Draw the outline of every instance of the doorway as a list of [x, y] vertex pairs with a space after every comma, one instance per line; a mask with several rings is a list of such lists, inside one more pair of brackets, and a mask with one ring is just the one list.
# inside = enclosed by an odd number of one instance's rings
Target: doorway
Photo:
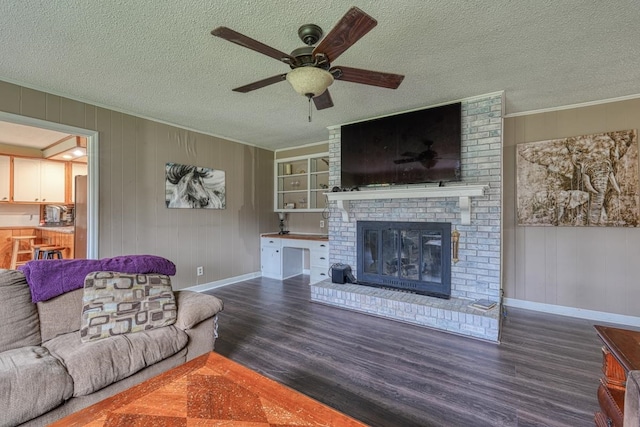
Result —
[[[86, 258], [95, 259], [98, 257], [98, 166], [98, 132], [67, 125], [52, 122], [4, 112], [0, 112], [0, 122], [5, 122], [24, 126], [38, 130], [46, 130], [74, 136], [86, 139], [87, 177], [86, 190], [86, 248], [80, 248], [86, 250]], [[12, 145], [10, 142], [6, 145]]]

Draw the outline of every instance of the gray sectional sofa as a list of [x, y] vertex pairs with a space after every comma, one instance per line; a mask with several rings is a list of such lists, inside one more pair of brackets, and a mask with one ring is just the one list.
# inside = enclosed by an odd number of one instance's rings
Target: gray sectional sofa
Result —
[[74, 290], [46, 301], [32, 303], [30, 289], [22, 272], [13, 270], [0, 270], [0, 426], [43, 426], [212, 350], [217, 333], [217, 315], [224, 306], [218, 298], [209, 295], [186, 291], [176, 291], [177, 316], [173, 325], [85, 342], [80, 337], [83, 289]]

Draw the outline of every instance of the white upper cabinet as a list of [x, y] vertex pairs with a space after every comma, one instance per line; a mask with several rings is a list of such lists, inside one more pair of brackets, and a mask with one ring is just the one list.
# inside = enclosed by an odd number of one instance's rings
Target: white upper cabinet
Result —
[[65, 200], [66, 189], [65, 185], [66, 181], [65, 170], [65, 163], [49, 161], [43, 160], [45, 161], [41, 161], [40, 178], [41, 185], [40, 189], [42, 201], [49, 203], [65, 203], [66, 199]]
[[0, 202], [8, 202], [10, 199], [10, 156], [0, 156]]
[[20, 158], [16, 157], [14, 160], [14, 202], [21, 202], [50, 203], [65, 203], [65, 163], [59, 162], [36, 159]]
[[14, 201], [31, 202], [40, 202], [40, 160], [34, 159], [14, 158]]

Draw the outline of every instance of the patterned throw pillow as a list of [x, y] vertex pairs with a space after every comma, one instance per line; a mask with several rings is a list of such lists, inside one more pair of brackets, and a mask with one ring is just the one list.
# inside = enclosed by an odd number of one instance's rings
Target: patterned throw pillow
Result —
[[112, 336], [152, 329], [170, 325], [176, 322], [177, 307], [169, 276], [159, 274], [129, 274], [114, 272], [101, 272], [89, 273], [85, 278], [80, 335], [83, 342], [105, 338]]

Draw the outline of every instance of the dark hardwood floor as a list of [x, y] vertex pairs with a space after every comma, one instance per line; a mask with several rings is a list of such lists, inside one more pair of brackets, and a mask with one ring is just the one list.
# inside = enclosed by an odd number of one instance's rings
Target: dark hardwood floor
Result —
[[546, 314], [519, 309], [508, 309], [502, 330], [501, 344], [490, 343], [313, 303], [309, 299], [308, 275], [284, 281], [260, 278], [207, 291], [222, 299], [225, 305], [219, 321], [220, 336], [216, 343], [216, 351], [264, 375], [301, 392], [372, 426], [569, 426], [593, 426], [593, 415], [598, 406], [596, 392], [601, 371], [601, 344], [590, 321]]

